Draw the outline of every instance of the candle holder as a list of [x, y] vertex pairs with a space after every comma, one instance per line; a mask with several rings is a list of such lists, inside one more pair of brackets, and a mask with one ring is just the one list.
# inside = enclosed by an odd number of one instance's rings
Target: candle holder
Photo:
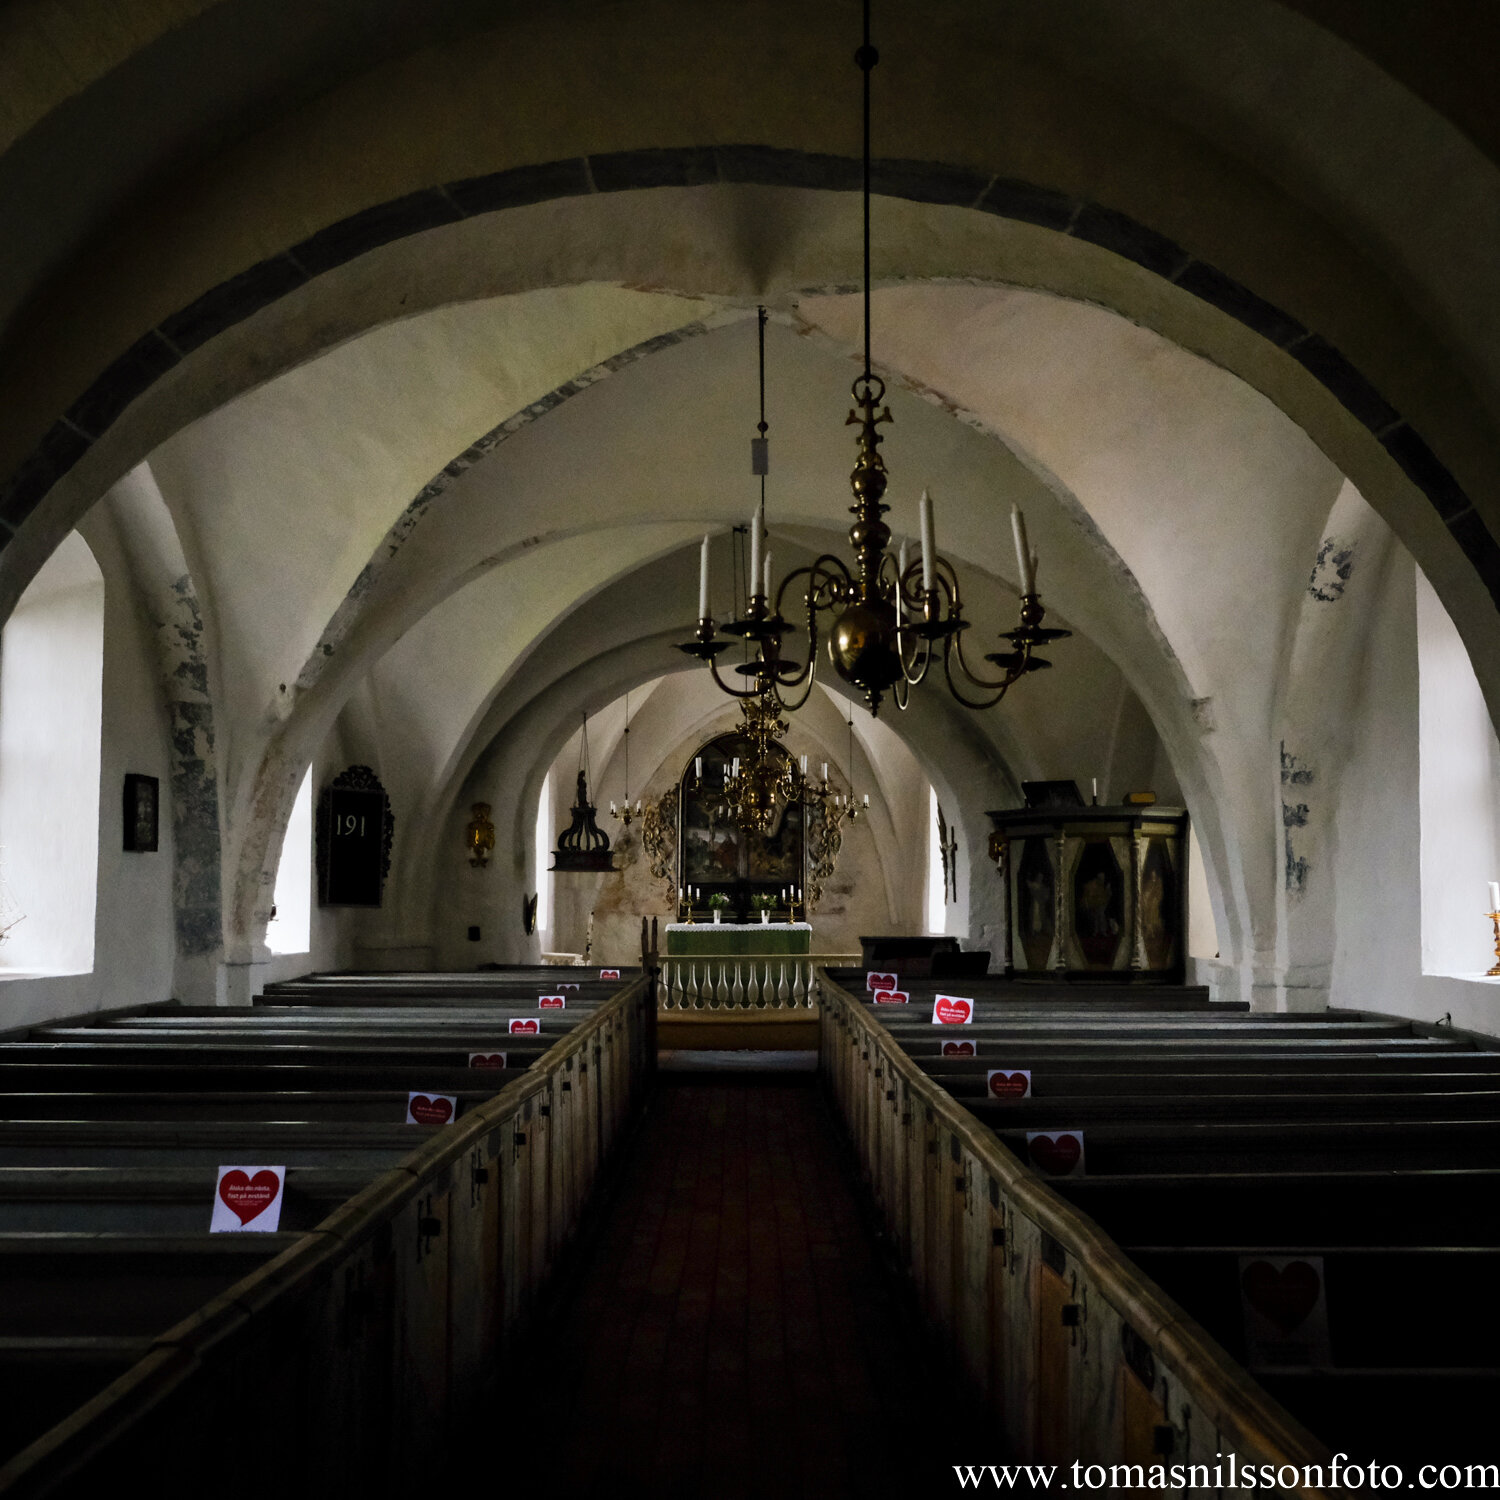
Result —
[[1492, 911], [1485, 914], [1492, 920], [1496, 963], [1490, 970], [1486, 971], [1486, 977], [1500, 977], [1500, 911]]

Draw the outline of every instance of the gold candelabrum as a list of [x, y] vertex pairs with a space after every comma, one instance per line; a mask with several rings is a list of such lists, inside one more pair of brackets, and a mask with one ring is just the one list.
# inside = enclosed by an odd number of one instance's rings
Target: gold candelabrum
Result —
[[1486, 977], [1500, 977], [1500, 910], [1485, 913], [1491, 919], [1493, 928], [1496, 963], [1490, 970], [1486, 971]]
[[[744, 617], [725, 622], [722, 632], [754, 648], [756, 656], [736, 669], [748, 682], [742, 689], [722, 677], [716, 657], [730, 646], [709, 614], [698, 619], [695, 638], [678, 649], [707, 662], [717, 686], [740, 700], [768, 699], [778, 708], [799, 709], [810, 695], [817, 665], [819, 614], [834, 616], [826, 650], [835, 672], [861, 693], [874, 716], [887, 692], [905, 709], [912, 687], [921, 683], [939, 659], [951, 695], [969, 709], [994, 707], [1021, 677], [1050, 665], [1034, 648], [1069, 636], [1069, 631], [1042, 627], [1045, 612], [1034, 584], [1035, 559], [1018, 528], [1018, 549], [1027, 559], [1018, 625], [1003, 635], [1012, 649], [985, 656], [1000, 674], [993, 677], [975, 674], [964, 655], [963, 634], [967, 629], [958, 576], [949, 560], [936, 555], [931, 539], [930, 508], [924, 497], [922, 556], [913, 562], [888, 550], [893, 534], [883, 518], [888, 477], [877, 428], [891, 419], [881, 378], [867, 372], [856, 378], [852, 391], [856, 407], [847, 420], [860, 428], [851, 485], [855, 500], [849, 538], [856, 560], [853, 569], [831, 552], [787, 574], [771, 598], [769, 570], [750, 578], [751, 593]], [[792, 628], [782, 610], [799, 597], [806, 612], [809, 652], [801, 662], [782, 656], [783, 639]]]
[[777, 805], [796, 800], [802, 793], [802, 781], [794, 762], [778, 743], [790, 727], [780, 716], [779, 704], [768, 695], [743, 701], [741, 707], [743, 722], [740, 732], [750, 747], [743, 759], [736, 757], [727, 769], [723, 791], [723, 812], [747, 832], [768, 835], [774, 824]]

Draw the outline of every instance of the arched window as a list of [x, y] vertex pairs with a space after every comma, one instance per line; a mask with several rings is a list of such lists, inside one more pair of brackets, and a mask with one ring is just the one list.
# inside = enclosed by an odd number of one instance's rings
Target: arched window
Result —
[[1416, 586], [1419, 695], [1420, 817], [1423, 973], [1477, 978], [1494, 963], [1492, 933], [1483, 917], [1488, 883], [1500, 879], [1500, 829], [1497, 825], [1497, 802], [1500, 798], [1500, 746], [1463, 640], [1424, 574], [1417, 569]]
[[946, 933], [947, 909], [946, 873], [943, 864], [943, 852], [938, 819], [938, 799], [935, 787], [929, 787], [929, 798], [926, 901], [926, 929], [930, 934]]
[[535, 831], [535, 892], [537, 899], [535, 926], [538, 935], [550, 933], [552, 894], [549, 864], [554, 832], [551, 777], [550, 771], [544, 780], [539, 799]]
[[14, 922], [0, 946], [0, 969], [11, 972], [51, 974], [87, 973], [93, 970], [100, 806], [104, 593], [103, 577], [83, 537], [72, 532], [54, 552], [21, 597], [0, 638], [0, 867], [7, 909], [0, 922]]
[[267, 925], [266, 944], [270, 952], [277, 954], [307, 953], [311, 946], [312, 795], [312, 769], [310, 765], [295, 799], [285, 832], [275, 880], [272, 917]]

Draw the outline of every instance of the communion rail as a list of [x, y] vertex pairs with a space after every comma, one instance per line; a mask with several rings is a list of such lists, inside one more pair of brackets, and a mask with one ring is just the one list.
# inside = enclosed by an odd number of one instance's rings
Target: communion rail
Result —
[[[921, 1068], [849, 992], [821, 971], [820, 1066], [892, 1237], [959, 1371], [1000, 1422], [1013, 1457], [1025, 1461], [1095, 1465], [1205, 1465], [1210, 1475], [1232, 1451], [1240, 1464], [1326, 1470], [1331, 1455], [1193, 1320], [1130, 1261], [1090, 1218], [1065, 1201]], [[1323, 1492], [1299, 1483], [1281, 1491], [1311, 1496]]]
[[636, 1114], [655, 1063], [655, 1000], [649, 967], [499, 1090], [379, 1176], [286, 1248], [159, 1336], [120, 1377], [0, 1467], [0, 1496], [99, 1496], [123, 1475], [145, 1477], [164, 1495], [404, 1494], [428, 1485], [455, 1444], [471, 1442], [474, 1419], [493, 1420], [497, 1380], [525, 1377], [496, 1359], [512, 1350], [561, 1251], [576, 1229], [603, 1166]]
[[815, 969], [858, 965], [861, 954], [760, 955], [710, 954], [661, 957], [660, 1008], [663, 1012], [817, 1012], [817, 995]]

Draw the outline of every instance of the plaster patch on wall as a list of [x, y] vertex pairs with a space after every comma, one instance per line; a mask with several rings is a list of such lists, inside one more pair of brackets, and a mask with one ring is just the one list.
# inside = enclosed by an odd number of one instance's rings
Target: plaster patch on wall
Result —
[[[1296, 851], [1295, 830], [1306, 827], [1310, 820], [1310, 808], [1307, 802], [1291, 800], [1284, 794], [1281, 803], [1284, 849], [1284, 888], [1290, 896], [1299, 896], [1305, 892], [1310, 871], [1309, 860]], [[1285, 787], [1302, 787], [1312, 784], [1315, 774], [1295, 755], [1288, 752], [1284, 740], [1279, 747], [1281, 784]]]
[[1329, 536], [1320, 545], [1307, 587], [1310, 597], [1319, 602], [1334, 602], [1341, 598], [1352, 574], [1357, 547], [1355, 543], [1343, 544]]
[[187, 958], [215, 952], [222, 940], [221, 851], [214, 715], [209, 691], [203, 617], [190, 576], [182, 575], [171, 582], [167, 618], [153, 620], [162, 656], [168, 726], [169, 758], [174, 844], [173, 900], [178, 954]]
[[1280, 771], [1282, 785], [1307, 785], [1313, 783], [1314, 777], [1312, 770], [1304, 765], [1298, 757], [1288, 752], [1283, 741], [1280, 746]]
[[413, 534], [431, 505], [458, 479], [524, 428], [603, 380], [649, 356], [709, 332], [713, 325], [701, 319], [655, 336], [611, 356], [560, 385], [489, 430], [449, 462], [417, 494], [393, 524], [336, 609], [295, 683], [302, 692], [316, 685], [324, 666], [353, 631], [367, 596]]

